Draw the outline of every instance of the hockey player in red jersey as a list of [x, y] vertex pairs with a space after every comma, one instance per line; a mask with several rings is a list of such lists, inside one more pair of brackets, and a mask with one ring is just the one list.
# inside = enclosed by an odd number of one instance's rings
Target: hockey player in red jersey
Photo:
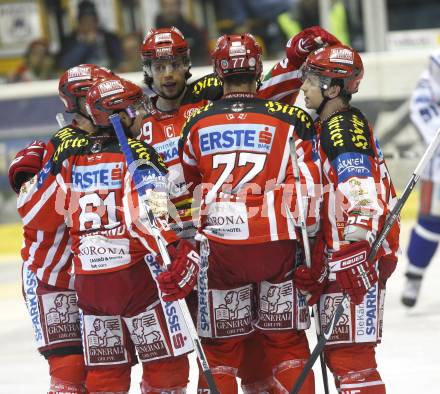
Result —
[[[183, 129], [180, 148], [185, 179], [195, 185], [195, 193], [201, 198], [201, 214], [198, 238], [201, 242], [201, 267], [198, 285], [198, 329], [217, 384], [222, 393], [237, 393], [236, 373], [245, 354], [244, 339], [256, 329], [261, 332], [261, 343], [278, 385], [277, 393], [290, 389], [309, 353], [307, 341], [304, 331], [309, 325], [308, 311], [305, 300], [293, 285], [291, 278], [298, 235], [287, 211], [295, 207], [294, 191], [288, 145], [289, 136], [295, 137], [300, 159], [302, 181], [307, 184], [310, 197], [316, 197], [314, 185], [320, 183], [319, 165], [314, 162], [313, 147], [314, 132], [311, 118], [301, 109], [276, 102], [256, 98], [257, 83], [262, 73], [261, 50], [251, 34], [221, 36], [213, 53], [214, 68], [218, 78], [222, 80], [225, 94], [222, 99], [207, 105], [190, 118]], [[310, 204], [309, 228], [312, 235], [316, 230], [319, 204]], [[313, 377], [311, 374], [302, 393], [314, 393]], [[202, 376], [199, 381], [199, 393], [207, 393], [206, 383]]]
[[[168, 327], [170, 319], [165, 319], [154, 280], [162, 269], [143, 260], [147, 254], [157, 254], [157, 246], [146, 228], [138, 196], [131, 183], [126, 164], [108, 120], [109, 114], [119, 113], [128, 135], [138, 130], [147, 106], [141, 88], [116, 76], [96, 82], [87, 94], [86, 108], [97, 130], [93, 134], [72, 135], [57, 146], [52, 157], [37, 177], [26, 184], [27, 190], [23, 191], [21, 209], [28, 212], [28, 226], [49, 231], [64, 221], [69, 225], [75, 271], [75, 287], [81, 311], [84, 355], [87, 368], [86, 389], [91, 393], [127, 393], [130, 386], [130, 368], [136, 361], [135, 348], [143, 366], [142, 394], [169, 391], [184, 393], [188, 378], [188, 362], [186, 356], [172, 357], [177, 346], [188, 352], [191, 348], [187, 343], [189, 339], [178, 314], [178, 305], [168, 301], [164, 306], [173, 318], [173, 331]], [[149, 145], [129, 138], [129, 143], [135, 157], [145, 163], [139, 168], [152, 187], [150, 198], [152, 203], [157, 193], [154, 189], [157, 180], [164, 176], [166, 169], [160, 157]], [[191, 288], [197, 274], [197, 262], [190, 258], [193, 254], [193, 248], [183, 241], [175, 248], [170, 246], [170, 254], [173, 258], [170, 276], [188, 284], [181, 292]], [[174, 244], [178, 239], [174, 233], [164, 228], [161, 235], [167, 244]]]
[[[53, 231], [36, 230], [27, 225], [28, 216], [22, 216], [24, 224], [24, 245], [21, 251], [23, 262], [22, 269], [23, 291], [32, 322], [39, 352], [49, 361], [50, 385], [49, 393], [85, 393], [85, 371], [81, 343], [79, 314], [71, 271], [72, 256], [70, 251], [71, 245], [67, 227], [62, 223]], [[97, 79], [114, 75], [108, 70], [94, 65], [84, 64], [67, 70], [59, 80], [59, 96], [65, 107], [66, 111], [74, 114], [73, 124], [55, 133], [48, 144], [37, 141], [18, 153], [9, 170], [9, 177], [12, 188], [18, 193], [22, 184], [42, 169], [56, 148], [70, 133], [66, 130], [71, 129], [73, 133], [83, 134], [94, 129], [86, 114], [84, 105], [86, 92]], [[22, 201], [19, 197], [19, 208]]]
[[[341, 393], [377, 394], [385, 393], [385, 386], [378, 371], [375, 356], [375, 346], [381, 339], [385, 289], [385, 283], [395, 268], [397, 260], [399, 227], [397, 222], [383, 244], [375, 262], [371, 263], [366, 260], [371, 245], [379, 233], [389, 212], [396, 202], [396, 195], [380, 147], [364, 114], [358, 109], [350, 105], [351, 95], [357, 92], [364, 72], [362, 61], [358, 53], [348, 46], [336, 45], [319, 49], [310, 54], [302, 68], [304, 81], [301, 89], [304, 93], [307, 108], [316, 110], [319, 117], [316, 124], [323, 177], [323, 190], [322, 228], [327, 259], [315, 258], [311, 269], [300, 267], [294, 272], [297, 286], [312, 293], [311, 303], [320, 298], [319, 306], [321, 323], [324, 330], [344, 292], [349, 295], [351, 302], [350, 307], [335, 328], [325, 348], [325, 359], [335, 378], [336, 384]], [[318, 278], [324, 264], [328, 264], [331, 273], [324, 288]]]
[[[151, 98], [152, 106], [151, 111], [144, 119], [139, 139], [151, 143], [162, 156], [170, 172], [172, 200], [176, 207], [180, 221], [179, 225], [172, 225], [179, 235], [185, 239], [192, 240], [196, 230], [196, 213], [191, 211], [192, 195], [187, 189], [177, 150], [177, 143], [183, 124], [196, 110], [208, 104], [210, 100], [218, 100], [222, 95], [222, 81], [212, 74], [188, 84], [191, 63], [189, 47], [182, 34], [176, 28], [164, 28], [148, 31], [141, 48], [141, 53], [144, 66], [144, 81], [157, 95]], [[335, 38], [319, 27], [314, 27], [305, 30], [290, 40], [286, 49], [286, 58], [270, 72], [259, 88], [258, 97], [289, 103], [293, 103], [297, 96], [301, 82], [299, 68], [311, 50], [322, 45], [337, 42]], [[242, 388], [245, 393], [251, 394], [269, 389], [271, 371], [261, 366], [264, 355], [261, 353], [257, 334], [246, 340], [247, 351], [246, 357], [238, 372], [242, 380]]]

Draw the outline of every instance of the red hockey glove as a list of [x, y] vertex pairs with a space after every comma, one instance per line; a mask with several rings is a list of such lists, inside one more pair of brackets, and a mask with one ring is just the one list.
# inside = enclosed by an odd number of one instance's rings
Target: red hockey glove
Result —
[[340, 41], [330, 33], [318, 26], [313, 26], [305, 29], [290, 39], [286, 46], [286, 56], [292, 64], [299, 68], [311, 52], [316, 49], [325, 45], [331, 45], [340, 44]]
[[327, 282], [329, 271], [325, 259], [324, 250], [325, 252], [325, 243], [321, 235], [319, 235], [316, 240], [311, 257], [311, 267], [300, 266], [294, 270], [294, 282], [296, 287], [302, 291], [309, 293], [308, 299], [307, 301], [310, 306], [314, 305], [318, 301], [323, 290]]
[[177, 248], [171, 245], [167, 248], [172, 261], [167, 271], [160, 273], [157, 278], [158, 285], [162, 293], [162, 299], [167, 302], [174, 301], [185, 297], [191, 292], [197, 281], [197, 275], [199, 271], [199, 264], [200, 258], [193, 245], [189, 242], [185, 240], [180, 240]]
[[397, 257], [396, 257], [392, 255], [385, 255], [380, 258], [378, 266], [379, 274], [379, 280], [384, 289], [386, 284], [386, 283], [388, 279], [392, 274], [396, 268], [397, 264]]
[[378, 280], [378, 276], [374, 265], [367, 261], [368, 253], [370, 249], [370, 244], [366, 241], [359, 241], [342, 247], [341, 251], [334, 252], [329, 262], [330, 271], [336, 274], [336, 279], [342, 290], [350, 296], [351, 301], [355, 304], [360, 304], [363, 300], [367, 292]]
[[40, 171], [42, 167], [42, 161], [45, 151], [46, 146], [44, 142], [35, 140], [28, 146], [16, 154], [15, 158], [10, 165], [8, 175], [10, 184], [13, 190], [18, 194], [23, 183]]

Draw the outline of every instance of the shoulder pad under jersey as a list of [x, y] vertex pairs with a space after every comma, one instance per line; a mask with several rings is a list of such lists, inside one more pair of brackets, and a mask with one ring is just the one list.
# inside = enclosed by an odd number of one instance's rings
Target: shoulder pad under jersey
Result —
[[134, 160], [140, 160], [140, 169], [146, 169], [151, 167], [161, 174], [166, 174], [168, 171], [166, 166], [162, 158], [153, 147], [144, 141], [141, 141], [134, 138], [128, 138], [128, 144], [133, 154]]
[[52, 144], [54, 149], [56, 150], [57, 148], [65, 139], [72, 138], [82, 135], [83, 135], [87, 134], [82, 130], [71, 125], [70, 125], [63, 127], [53, 134], [49, 142]]
[[213, 73], [208, 75], [204, 76], [188, 85], [187, 93], [183, 99], [182, 104], [190, 102], [197, 102], [201, 100], [208, 100], [212, 101], [220, 99], [223, 95], [223, 88], [222, 83]]
[[211, 102], [206, 105], [200, 108], [195, 109], [188, 118], [184, 124], [180, 135], [179, 143], [179, 147], [183, 147], [184, 142], [190, 130], [193, 126], [200, 118], [201, 116], [205, 116], [209, 114], [213, 113], [214, 106], [214, 102]]
[[332, 160], [342, 153], [355, 152], [365, 154], [369, 156], [375, 156], [371, 144], [371, 133], [368, 122], [362, 112], [355, 108], [351, 108], [346, 111], [334, 114], [321, 124], [322, 127], [320, 135], [321, 145], [327, 156]]
[[267, 113], [285, 122], [294, 126], [295, 132], [301, 139], [306, 140], [314, 139], [313, 138], [315, 134], [314, 122], [310, 115], [305, 111], [299, 107], [271, 100], [263, 100], [266, 113]]

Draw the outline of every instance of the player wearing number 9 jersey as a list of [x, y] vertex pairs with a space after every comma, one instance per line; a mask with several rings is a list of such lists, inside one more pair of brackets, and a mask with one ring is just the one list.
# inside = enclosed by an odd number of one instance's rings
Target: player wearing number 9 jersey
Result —
[[[294, 286], [291, 275], [299, 239], [298, 234], [287, 210], [295, 215], [296, 201], [289, 151], [289, 138], [294, 137], [298, 156], [303, 193], [309, 197], [307, 224], [310, 235], [314, 235], [319, 221], [320, 171], [314, 144], [314, 128], [310, 116], [297, 107], [256, 98], [256, 83], [261, 75], [261, 49], [250, 34], [221, 36], [213, 53], [214, 66], [217, 76], [223, 80], [225, 93], [223, 98], [200, 109], [184, 126], [180, 143], [180, 154], [186, 180], [191, 183], [195, 198], [200, 200], [200, 225], [197, 237], [201, 243], [201, 267], [198, 287], [199, 307], [197, 319], [198, 327], [213, 374], [221, 392], [237, 393], [236, 372], [244, 356], [244, 340], [256, 329], [262, 332], [262, 345], [277, 382], [286, 390], [290, 389], [309, 354], [308, 346], [304, 331], [309, 325], [308, 311], [304, 298]], [[313, 375], [309, 375], [304, 393], [314, 393]], [[202, 376], [199, 381], [199, 394], [207, 387]]]

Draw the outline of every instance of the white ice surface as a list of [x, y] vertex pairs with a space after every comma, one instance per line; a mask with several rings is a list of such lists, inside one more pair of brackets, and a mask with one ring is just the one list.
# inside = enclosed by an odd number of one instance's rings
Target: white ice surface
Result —
[[[404, 281], [403, 275], [406, 264], [406, 256], [400, 260], [397, 271], [388, 283], [384, 325], [383, 342], [378, 348], [378, 360], [380, 373], [387, 385], [387, 392], [393, 394], [412, 394], [416, 393], [433, 394], [440, 394], [440, 272], [439, 255], [437, 255], [427, 273], [419, 302], [415, 308], [409, 311], [400, 304], [400, 296]], [[48, 384], [47, 364], [34, 348], [31, 325], [20, 294], [18, 261], [0, 262], [0, 394], [42, 394], [47, 392]], [[140, 367], [134, 367], [132, 375], [132, 388], [130, 393], [139, 393]], [[188, 388], [188, 394], [196, 394], [197, 373], [195, 364], [192, 363], [190, 384]], [[409, 238], [410, 223], [404, 223], [401, 240], [404, 250]], [[319, 369], [315, 369], [317, 393], [323, 393]], [[310, 341], [312, 348], [315, 343], [314, 332], [310, 330]], [[331, 381], [331, 394], [337, 394]]]

